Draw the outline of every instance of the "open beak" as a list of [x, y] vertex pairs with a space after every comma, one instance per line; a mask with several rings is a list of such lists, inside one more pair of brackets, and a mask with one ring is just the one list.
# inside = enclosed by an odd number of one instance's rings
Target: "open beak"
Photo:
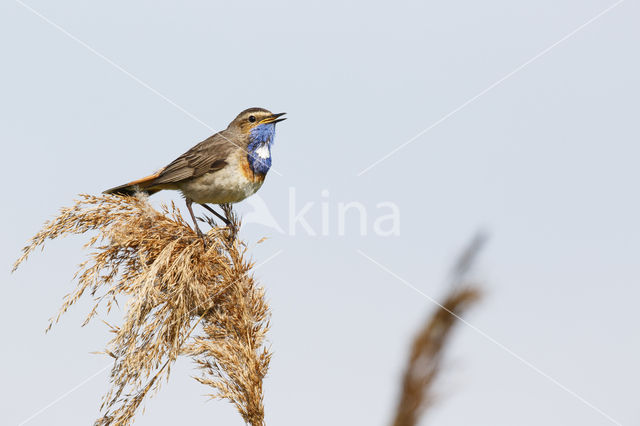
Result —
[[282, 116], [287, 113], [282, 113], [274, 114], [262, 120], [259, 124], [264, 124], [275, 123], [280, 122], [286, 120], [286, 117], [280, 118], [278, 118]]

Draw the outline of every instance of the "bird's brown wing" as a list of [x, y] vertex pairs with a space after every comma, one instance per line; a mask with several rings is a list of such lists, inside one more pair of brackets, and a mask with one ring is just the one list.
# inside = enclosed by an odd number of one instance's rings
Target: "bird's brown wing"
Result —
[[209, 172], [213, 172], [221, 169], [227, 164], [226, 160], [233, 151], [241, 148], [230, 140], [233, 135], [225, 135], [223, 131], [213, 135], [195, 146], [168, 165], [154, 174], [138, 180], [106, 190], [104, 194], [132, 195], [139, 191], [151, 194], [186, 179], [197, 177]]
[[151, 182], [151, 186], [175, 183], [191, 178], [198, 177], [206, 173], [216, 171], [221, 169], [227, 164], [226, 160], [231, 152], [239, 148], [221, 133], [217, 133], [198, 144], [179, 157], [159, 172], [159, 175]]

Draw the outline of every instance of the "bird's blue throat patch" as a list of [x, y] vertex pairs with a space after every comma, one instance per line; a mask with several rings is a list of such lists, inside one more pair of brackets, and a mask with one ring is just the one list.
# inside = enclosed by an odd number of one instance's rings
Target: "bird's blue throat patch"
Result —
[[275, 123], [270, 123], [266, 124], [261, 124], [253, 128], [250, 132], [250, 142], [247, 149], [248, 153], [247, 158], [252, 171], [257, 174], [266, 174], [270, 168], [272, 163], [271, 154], [271, 146], [274, 142], [275, 130]]

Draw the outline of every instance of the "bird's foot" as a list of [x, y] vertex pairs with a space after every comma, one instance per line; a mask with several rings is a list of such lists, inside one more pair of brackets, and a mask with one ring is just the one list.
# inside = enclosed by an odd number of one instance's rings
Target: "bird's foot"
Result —
[[231, 235], [235, 237], [237, 235], [238, 231], [237, 227], [236, 226], [233, 222], [227, 220], [225, 223], [227, 228], [228, 228], [231, 233]]
[[197, 236], [202, 241], [205, 251], [207, 248], [207, 240], [206, 236], [200, 229], [196, 224], [194, 230]]

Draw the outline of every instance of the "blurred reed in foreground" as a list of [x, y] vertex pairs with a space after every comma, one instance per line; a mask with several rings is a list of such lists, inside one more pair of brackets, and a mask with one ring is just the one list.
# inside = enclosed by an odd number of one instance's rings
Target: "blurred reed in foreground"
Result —
[[[103, 416], [95, 422], [99, 425], [126, 425], [131, 423], [144, 398], [158, 390], [161, 382], [169, 378], [171, 366], [179, 355], [192, 357], [203, 374], [196, 380], [212, 388], [212, 397], [227, 399], [235, 405], [246, 423], [253, 425], [264, 425], [264, 415], [262, 382], [267, 372], [271, 356], [264, 343], [269, 326], [270, 310], [266, 302], [263, 288], [258, 286], [250, 274], [254, 265], [245, 258], [246, 248], [229, 228], [214, 227], [205, 237], [206, 246], [184, 220], [174, 205], [155, 210], [144, 196], [126, 197], [111, 195], [96, 196], [82, 195], [73, 207], [62, 209], [61, 213], [32, 238], [14, 265], [14, 271], [36, 249], [48, 240], [71, 234], [82, 234], [88, 231], [98, 231], [85, 246], [94, 250], [76, 272], [77, 286], [74, 292], [66, 296], [59, 313], [51, 321], [49, 327], [87, 292], [96, 300], [83, 325], [96, 316], [99, 308], [109, 312], [119, 297], [126, 296], [123, 324], [119, 326], [110, 326], [114, 335], [104, 352], [115, 359], [110, 378], [111, 387], [104, 397], [102, 406]], [[240, 223], [230, 206], [222, 206], [232, 225], [231, 229], [239, 229]]]
[[402, 381], [401, 393], [397, 403], [395, 417], [392, 423], [395, 426], [415, 426], [426, 409], [433, 404], [435, 397], [433, 389], [437, 377], [440, 371], [445, 346], [452, 335], [453, 327], [461, 315], [481, 298], [479, 289], [467, 281], [467, 275], [484, 243], [485, 239], [482, 235], [477, 235], [462, 253], [453, 268], [450, 287], [444, 301], [428, 319], [423, 327], [419, 330], [412, 343], [406, 369]]

